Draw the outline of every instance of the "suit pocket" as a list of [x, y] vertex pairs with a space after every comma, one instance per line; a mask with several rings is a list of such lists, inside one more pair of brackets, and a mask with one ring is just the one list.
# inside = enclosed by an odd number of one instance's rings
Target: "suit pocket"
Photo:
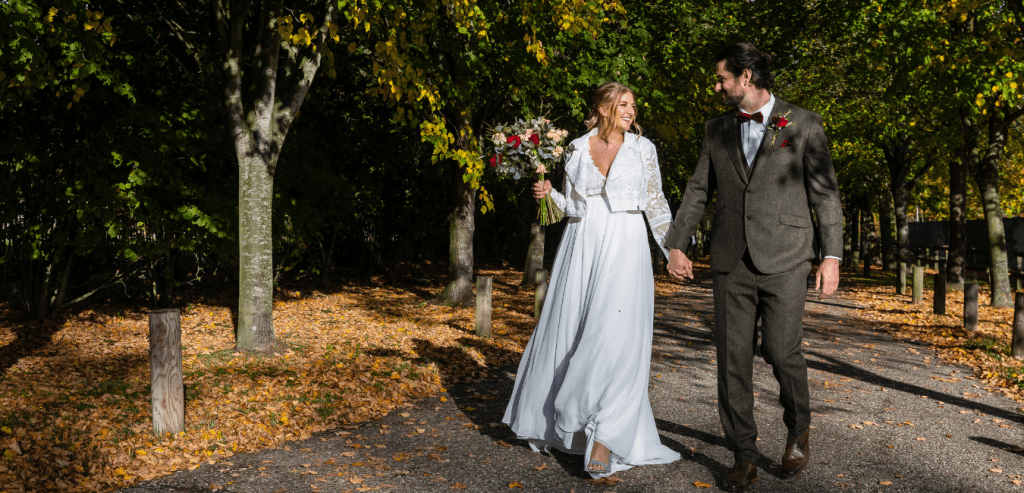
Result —
[[808, 217], [791, 215], [787, 214], [782, 214], [780, 217], [780, 222], [783, 224], [795, 227], [802, 228], [808, 228], [812, 226], [810, 218]]

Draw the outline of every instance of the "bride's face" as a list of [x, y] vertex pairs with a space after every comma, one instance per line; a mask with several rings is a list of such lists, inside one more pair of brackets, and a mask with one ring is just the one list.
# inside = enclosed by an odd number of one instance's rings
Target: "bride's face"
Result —
[[609, 123], [617, 130], [621, 132], [628, 132], [635, 119], [637, 110], [634, 96], [629, 92], [625, 92], [612, 108], [610, 121]]

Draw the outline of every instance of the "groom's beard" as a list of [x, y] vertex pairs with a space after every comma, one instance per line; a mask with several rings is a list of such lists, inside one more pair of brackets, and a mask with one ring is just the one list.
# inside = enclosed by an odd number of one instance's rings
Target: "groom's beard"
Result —
[[725, 91], [721, 91], [722, 99], [722, 103], [727, 106], [734, 107], [738, 107], [743, 98], [743, 94], [731, 94]]

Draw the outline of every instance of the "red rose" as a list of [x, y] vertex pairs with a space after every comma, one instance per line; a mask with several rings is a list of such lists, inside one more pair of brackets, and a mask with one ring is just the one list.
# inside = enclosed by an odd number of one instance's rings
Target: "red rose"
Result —
[[529, 140], [535, 145], [539, 145], [540, 140], [538, 135], [534, 133], [529, 136]]
[[518, 148], [521, 144], [521, 140], [519, 136], [517, 135], [512, 135], [507, 138], [507, 143], [508, 143], [512, 144], [513, 148]]
[[496, 167], [501, 161], [501, 159], [500, 155], [494, 154], [490, 159], [490, 164], [492, 167]]
[[784, 116], [780, 116], [778, 122], [779, 129], [780, 128], [784, 128], [788, 125], [788, 121]]
[[787, 147], [792, 145], [789, 140], [784, 140], [780, 146], [781, 147]]

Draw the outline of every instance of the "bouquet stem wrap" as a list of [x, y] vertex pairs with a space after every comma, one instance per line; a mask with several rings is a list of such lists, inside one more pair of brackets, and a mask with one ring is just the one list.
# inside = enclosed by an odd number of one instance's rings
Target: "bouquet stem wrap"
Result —
[[[538, 215], [539, 224], [545, 226], [556, 223], [562, 220], [564, 216], [564, 212], [558, 207], [550, 195], [550, 194], [539, 200]], [[542, 183], [544, 180], [544, 174], [540, 174], [538, 183]]]

